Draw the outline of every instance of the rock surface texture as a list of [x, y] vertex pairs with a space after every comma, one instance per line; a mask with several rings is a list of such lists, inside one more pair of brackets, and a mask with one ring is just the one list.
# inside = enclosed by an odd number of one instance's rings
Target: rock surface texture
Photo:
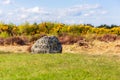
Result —
[[53, 36], [45, 36], [41, 38], [36, 41], [31, 48], [31, 52], [34, 53], [62, 53], [62, 46], [57, 37]]

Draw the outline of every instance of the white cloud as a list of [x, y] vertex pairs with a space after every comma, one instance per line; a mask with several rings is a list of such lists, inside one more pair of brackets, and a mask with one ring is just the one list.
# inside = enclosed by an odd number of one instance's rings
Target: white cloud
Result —
[[9, 16], [11, 16], [15, 13], [11, 12], [8, 12], [7, 15]]
[[0, 11], [0, 15], [2, 15], [3, 11], [1, 9]]
[[[18, 9], [14, 10], [14, 14], [17, 14], [17, 16], [16, 17], [18, 17], [18, 19], [17, 20], [21, 21], [22, 20], [22, 21], [29, 21], [32, 22], [33, 21], [34, 22], [34, 21], [37, 21], [40, 20], [41, 18], [45, 20], [46, 16], [50, 15], [51, 12], [49, 12], [43, 8], [41, 8], [36, 6], [36, 7], [32, 7], [32, 8], [25, 8], [23, 7], [23, 8], [18, 8]], [[12, 15], [14, 15], [12, 14]], [[12, 12], [13, 13], [13, 12]]]
[[39, 13], [43, 10], [38, 7], [35, 7], [27, 10], [30, 12], [31, 10], [31, 12], [35, 13]]
[[87, 11], [87, 12], [82, 15], [86, 17], [97, 15], [95, 14], [97, 14], [96, 10], [91, 10], [93, 11]]
[[20, 15], [21, 20], [22, 19], [25, 19], [29, 16], [25, 14], [21, 14], [23, 15]]
[[[56, 9], [44, 8], [37, 6], [29, 8], [21, 7], [23, 8], [18, 8], [14, 10], [8, 11], [8, 13], [6, 13], [6, 16], [10, 16], [11, 17], [7, 19], [10, 21], [12, 20], [20, 23], [26, 21], [34, 22], [47, 21], [54, 21], [66, 23], [83, 23], [87, 20], [89, 20], [88, 18], [92, 16], [93, 17], [97, 17], [95, 16], [99, 17], [99, 15], [102, 15], [107, 13], [107, 12], [105, 9], [104, 11], [102, 7], [101, 9], [101, 6], [97, 4], [92, 5], [86, 4], [82, 5], [76, 5], [71, 7], [63, 8]], [[0, 11], [1, 14], [3, 12], [1, 11]]]
[[101, 6], [97, 4], [93, 5], [86, 4], [82, 5], [76, 5], [70, 8], [69, 10], [74, 11], [82, 11], [86, 10], [97, 9], [101, 7]]
[[38, 7], [34, 7], [32, 8], [25, 9], [25, 11], [32, 13], [39, 13], [43, 10]]
[[1, 3], [8, 5], [6, 4], [11, 4], [13, 2], [10, 0], [3, 0], [3, 2]]
[[21, 10], [20, 11], [24, 13], [33, 13], [42, 14], [47, 13], [44, 9], [37, 6], [36, 7], [30, 8], [21, 8]]
[[[37, 16], [35, 15], [39, 16], [44, 17], [48, 16], [55, 19], [61, 19], [65, 17], [79, 17], [83, 15], [83, 14], [86, 15], [86, 16], [94, 13], [94, 10], [98, 9], [99, 7], [100, 9], [100, 5], [96, 4], [94, 5], [90, 5], [87, 4], [83, 5], [76, 5], [68, 8], [54, 9], [55, 10], [51, 9], [47, 9], [36, 6], [37, 7], [28, 8], [24, 8], [24, 7], [17, 10], [16, 9], [16, 13], [20, 14], [18, 15], [24, 14], [24, 16], [21, 17], [25, 17], [25, 15], [26, 15]], [[88, 11], [92, 10], [91, 11], [91, 12]]]
[[91, 14], [87, 13], [83, 15], [86, 17], [91, 16], [89, 15]]
[[[86, 4], [82, 5], [76, 5], [69, 8], [66, 8], [57, 10], [57, 14], [59, 17], [59, 18], [67, 16], [72, 16], [74, 17], [79, 16], [83, 16], [81, 15], [85, 14], [83, 15], [88, 16], [91, 14], [94, 14], [94, 11], [99, 9], [101, 6], [97, 4], [93, 5]], [[86, 12], [88, 12], [87, 13], [86, 13], [84, 14], [85, 11]], [[90, 11], [92, 12], [88, 13], [89, 11]]]
[[107, 11], [103, 10], [91, 10], [93, 11], [88, 11], [83, 14], [83, 16], [87, 17], [98, 16], [102, 15], [107, 14]]
[[105, 11], [101, 11], [101, 14], [107, 14], [109, 12], [107, 11], [103, 10]]

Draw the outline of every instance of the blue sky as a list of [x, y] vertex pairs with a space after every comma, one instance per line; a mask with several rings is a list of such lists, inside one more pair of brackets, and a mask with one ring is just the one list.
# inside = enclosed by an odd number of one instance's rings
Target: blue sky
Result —
[[48, 21], [55, 22], [59, 22], [71, 24], [90, 24], [97, 25], [106, 24], [110, 25], [113, 24], [120, 25], [120, 9], [119, 11], [120, 5], [120, 0], [0, 0], [0, 21], [2, 21], [6, 23], [11, 23], [11, 22], [16, 24], [20, 24], [25, 22], [26, 21], [31, 22], [29, 23]]

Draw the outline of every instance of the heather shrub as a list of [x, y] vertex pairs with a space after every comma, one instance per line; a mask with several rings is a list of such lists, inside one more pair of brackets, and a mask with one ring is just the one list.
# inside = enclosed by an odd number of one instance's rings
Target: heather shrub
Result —
[[27, 36], [19, 36], [19, 38], [21, 38], [27, 46], [28, 45], [30, 44], [30, 38]]
[[80, 40], [83, 40], [84, 38], [80, 36], [74, 36], [66, 34], [62, 34], [64, 35], [60, 35], [58, 38], [62, 45], [63, 44], [72, 44], [76, 43]]
[[0, 38], [0, 45], [4, 45], [4, 38]]
[[25, 45], [26, 44], [22, 38], [18, 37], [8, 37], [10, 38], [6, 38], [4, 44], [9, 45]]
[[106, 34], [102, 36], [99, 36], [97, 39], [101, 41], [108, 42], [112, 42], [116, 40], [117, 40], [117, 35], [110, 34]]

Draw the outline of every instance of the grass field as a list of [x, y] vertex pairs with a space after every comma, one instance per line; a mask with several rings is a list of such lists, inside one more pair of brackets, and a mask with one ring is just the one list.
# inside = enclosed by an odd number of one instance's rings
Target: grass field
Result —
[[120, 56], [114, 55], [97, 55], [79, 54], [71, 54], [67, 53], [61, 54], [38, 54], [20, 53], [8, 53], [0, 52], [0, 80], [120, 80]]

